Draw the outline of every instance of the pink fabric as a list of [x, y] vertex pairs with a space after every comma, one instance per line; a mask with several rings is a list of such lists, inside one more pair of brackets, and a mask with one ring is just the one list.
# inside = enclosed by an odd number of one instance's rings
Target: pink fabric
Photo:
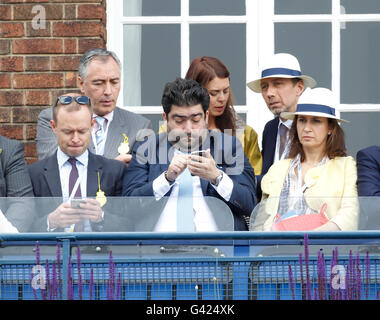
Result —
[[271, 231], [309, 231], [314, 229], [323, 225], [329, 221], [325, 216], [325, 212], [327, 208], [326, 202], [322, 207], [319, 214], [308, 214], [297, 216], [292, 217], [282, 220], [278, 213], [275, 217], [278, 221], [273, 223], [272, 226]]

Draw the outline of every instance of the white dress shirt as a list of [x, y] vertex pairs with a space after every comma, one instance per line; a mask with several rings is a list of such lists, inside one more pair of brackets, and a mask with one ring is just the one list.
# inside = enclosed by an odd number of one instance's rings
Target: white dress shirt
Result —
[[[177, 204], [179, 185], [179, 177], [178, 176], [174, 183], [170, 184], [165, 177], [165, 173], [164, 172], [153, 181], [153, 189], [156, 200], [160, 200], [171, 188], [172, 191], [164, 209], [161, 214], [153, 231], [166, 232], [177, 231]], [[218, 231], [217, 226], [215, 222], [214, 217], [209, 208], [202, 192], [200, 180], [199, 176], [192, 176], [193, 180], [193, 207], [195, 215], [194, 217], [195, 231]], [[233, 182], [229, 176], [223, 172], [223, 177], [218, 186], [212, 185], [221, 197], [222, 196], [227, 202], [230, 199], [233, 188]], [[180, 152], [175, 149], [175, 154]]]
[[[71, 195], [69, 193], [69, 178], [72, 167], [68, 160], [70, 157], [63, 152], [58, 145], [57, 154], [57, 159], [60, 178], [61, 184], [61, 188], [63, 200], [65, 203], [71, 199]], [[75, 159], [77, 160], [76, 164], [78, 172], [79, 188], [80, 186], [81, 194], [82, 198], [86, 198], [87, 194], [87, 180], [88, 158], [88, 149], [86, 151]], [[92, 231], [90, 223], [88, 219], [84, 219], [84, 231], [88, 232]], [[64, 229], [65, 232], [72, 232], [74, 228], [74, 224]], [[48, 231], [55, 231], [50, 229], [48, 224]], [[75, 193], [75, 188], [74, 188], [72, 193]]]

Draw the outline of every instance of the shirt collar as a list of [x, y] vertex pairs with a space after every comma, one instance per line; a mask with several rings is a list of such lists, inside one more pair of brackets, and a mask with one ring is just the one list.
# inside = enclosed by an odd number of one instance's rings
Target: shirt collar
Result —
[[282, 123], [284, 125], [289, 129], [291, 129], [291, 128], [293, 121], [294, 120], [290, 120], [282, 121], [280, 117], [279, 119], [279, 120], [278, 129]]
[[[106, 119], [109, 124], [112, 120], [114, 115], [114, 110], [109, 113], [103, 116], [102, 117]], [[94, 113], [93, 114], [93, 118], [96, 118], [98, 115]]]
[[[59, 146], [58, 145], [57, 154], [58, 167], [60, 168], [65, 164], [70, 157], [61, 150]], [[80, 155], [76, 157], [76, 160], [84, 166], [87, 167], [88, 163], [88, 151], [86, 148], [85, 152]]]

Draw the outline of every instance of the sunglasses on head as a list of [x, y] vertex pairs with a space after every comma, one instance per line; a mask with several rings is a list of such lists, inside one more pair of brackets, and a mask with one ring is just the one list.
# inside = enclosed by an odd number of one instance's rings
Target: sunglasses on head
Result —
[[58, 96], [57, 101], [58, 104], [58, 100], [62, 105], [67, 105], [72, 103], [73, 99], [74, 100], [79, 104], [84, 105], [91, 105], [91, 102], [89, 97], [85, 96]]

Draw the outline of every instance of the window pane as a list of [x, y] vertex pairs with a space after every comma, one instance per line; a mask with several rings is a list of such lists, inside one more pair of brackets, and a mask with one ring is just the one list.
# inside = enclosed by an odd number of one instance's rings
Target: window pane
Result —
[[235, 1], [227, 0], [189, 0], [190, 6], [190, 15], [245, 15], [245, 0], [233, 0]]
[[202, 24], [190, 25], [190, 58], [191, 60], [199, 56], [209, 56], [218, 58], [226, 65], [230, 72], [231, 86], [235, 99], [235, 105], [246, 105], [246, 95], [246, 31], [245, 24], [210, 24], [204, 25]]
[[[164, 122], [162, 115], [162, 113], [158, 114], [142, 114], [143, 116], [151, 121], [152, 125], [152, 130], [156, 133], [158, 133], [160, 127]], [[162, 111], [163, 113], [163, 109], [161, 107]]]
[[292, 54], [297, 57], [301, 66], [302, 73], [312, 77], [317, 81], [317, 86], [331, 89], [331, 23], [275, 23], [275, 52], [278, 53], [282, 52]]
[[275, 14], [330, 14], [332, 10], [331, 7], [331, 0], [317, 0], [319, 1], [311, 0], [275, 0]]
[[180, 75], [180, 25], [126, 25], [123, 27], [124, 33], [124, 58], [123, 63], [124, 87], [124, 105], [129, 106], [144, 106], [161, 105], [161, 97], [165, 83], [176, 80], [174, 79]]
[[380, 93], [378, 81], [380, 77], [380, 66], [378, 60], [380, 53], [380, 45], [379, 41], [374, 41], [379, 38], [380, 30], [380, 22], [356, 22], [354, 23], [346, 23], [345, 28], [341, 30], [341, 103], [380, 103]]
[[123, 16], [180, 16], [180, 0], [158, 0], [160, 1], [154, 0], [124, 0], [123, 5]]
[[364, 14], [368, 13], [369, 14], [380, 13], [380, 1], [378, 0], [359, 0], [361, 1], [355, 0], [341, 0], [341, 6], [343, 6], [345, 10], [345, 13], [350, 14]]
[[356, 153], [361, 149], [373, 145], [379, 145], [379, 137], [378, 128], [380, 121], [380, 112], [341, 112], [341, 118], [342, 118], [351, 122], [342, 124], [342, 127], [345, 133], [345, 137], [346, 147], [349, 155], [356, 157]]

